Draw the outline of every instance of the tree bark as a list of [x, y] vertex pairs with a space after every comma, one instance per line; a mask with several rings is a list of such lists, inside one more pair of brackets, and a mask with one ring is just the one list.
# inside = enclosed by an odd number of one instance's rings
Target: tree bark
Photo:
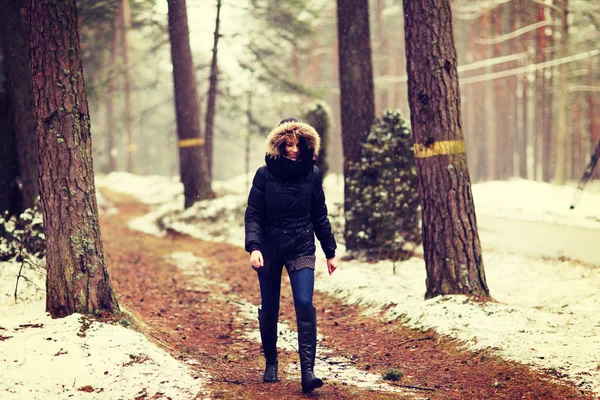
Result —
[[[346, 183], [349, 178], [351, 164], [359, 161], [361, 145], [368, 135], [374, 119], [374, 99], [373, 70], [371, 54], [368, 0], [337, 0], [338, 29], [340, 100], [342, 127], [342, 138], [344, 157], [344, 175]], [[344, 233], [347, 250], [353, 250], [356, 246], [355, 241], [356, 230], [347, 219]], [[348, 186], [345, 186], [344, 210], [347, 214], [358, 199], [353, 198]]]
[[449, 0], [404, 0], [406, 53], [409, 99], [422, 211], [423, 241], [427, 274], [425, 298], [449, 294], [464, 294], [488, 297], [489, 292], [486, 282], [473, 202], [462, 129], [460, 96]]
[[211, 66], [210, 81], [208, 96], [206, 120], [205, 147], [205, 153], [207, 161], [208, 173], [209, 180], [212, 181], [213, 159], [213, 128], [216, 106], [216, 102], [218, 79], [218, 67], [217, 58], [220, 23], [221, 0], [217, 0], [217, 10], [213, 46], [212, 54], [213, 54]]
[[190, 46], [186, 0], [168, 0], [168, 17], [173, 69], [177, 131], [179, 142], [180, 172], [182, 182], [184, 187], [185, 207], [190, 207], [195, 201], [209, 198], [211, 194], [210, 181], [208, 177], [208, 167], [201, 135], [199, 105], [195, 73]]
[[38, 175], [38, 158], [35, 131], [35, 123], [30, 66], [29, 41], [25, 6], [19, 1], [10, 0], [0, 5], [0, 33], [3, 37], [4, 57], [6, 76], [6, 85], [8, 105], [7, 110], [9, 118], [8, 122], [14, 135], [14, 147], [10, 150], [16, 154], [8, 157], [16, 157], [18, 165], [15, 170], [14, 185], [18, 179], [20, 186], [20, 204], [16, 212], [20, 212], [27, 208], [32, 208], [39, 194]]
[[119, 309], [109, 278], [105, 262], [98, 218], [91, 151], [90, 120], [81, 62], [76, 12], [74, 0], [57, 2], [53, 0], [28, 0], [30, 41], [31, 45], [31, 66], [39, 158], [39, 178], [47, 248], [47, 289], [46, 310], [54, 317], [64, 317], [76, 312], [85, 313], [114, 313]]

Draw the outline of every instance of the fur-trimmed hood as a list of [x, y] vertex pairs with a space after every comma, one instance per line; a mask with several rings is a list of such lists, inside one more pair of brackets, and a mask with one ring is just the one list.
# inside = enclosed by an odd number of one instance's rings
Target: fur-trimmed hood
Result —
[[316, 159], [320, 150], [321, 142], [320, 136], [313, 127], [305, 123], [299, 122], [288, 122], [278, 126], [270, 132], [267, 138], [266, 154], [274, 158], [278, 158], [283, 155], [280, 150], [281, 146], [285, 143], [286, 136], [293, 135], [297, 137], [300, 142], [304, 142], [309, 149], [313, 152], [313, 159]]

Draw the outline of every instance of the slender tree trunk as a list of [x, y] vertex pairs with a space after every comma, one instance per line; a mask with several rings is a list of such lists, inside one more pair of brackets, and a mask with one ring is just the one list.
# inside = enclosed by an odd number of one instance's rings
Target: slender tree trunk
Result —
[[121, 20], [121, 11], [119, 11], [115, 19], [112, 34], [112, 38], [110, 52], [110, 75], [108, 85], [108, 91], [106, 103], [107, 117], [107, 130], [108, 172], [112, 172], [117, 170], [116, 122], [114, 108], [114, 104], [116, 92], [116, 72], [118, 68], [118, 52], [120, 33], [122, 25]]
[[[518, 166], [516, 163], [518, 159], [516, 149], [516, 140], [518, 132], [517, 103], [517, 83], [518, 75], [507, 77], [507, 84], [505, 87], [507, 94], [505, 128], [506, 139], [505, 160], [505, 165], [504, 178], [510, 178], [516, 175], [515, 171], [517, 170]], [[503, 14], [503, 23], [504, 29], [508, 32], [513, 32], [515, 29], [515, 15], [516, 7], [513, 5], [505, 4]], [[516, 54], [516, 40], [512, 39], [504, 44], [503, 49], [504, 54]], [[511, 66], [516, 67], [517, 63], [510, 63]]]
[[131, 68], [131, 50], [129, 42], [129, 32], [131, 28], [131, 13], [129, 0], [123, 0], [121, 10], [122, 20], [123, 24], [121, 34], [122, 32], [122, 52], [124, 76], [125, 114], [124, 119], [125, 129], [127, 136], [127, 171], [134, 174], [138, 172], [138, 145], [136, 135], [136, 130], [133, 123], [134, 105], [132, 89]]
[[[369, 24], [369, 11], [368, 0], [337, 0], [338, 22], [340, 100], [342, 127], [342, 137], [344, 156], [344, 175], [346, 183], [349, 178], [351, 164], [359, 161], [361, 144], [365, 142], [374, 119], [374, 93]], [[355, 236], [358, 232], [347, 219], [344, 233], [347, 249], [352, 251], [355, 247]], [[344, 209], [347, 216], [355, 202], [359, 200], [352, 197], [349, 185], [345, 185]]]
[[[508, 137], [507, 126], [507, 106], [506, 102], [508, 101], [507, 83], [506, 79], [495, 79], [492, 84], [493, 85], [494, 113], [495, 146], [497, 174], [495, 179], [506, 179], [507, 175], [507, 162], [508, 156], [507, 152], [508, 148], [507, 141]], [[492, 37], [501, 36], [503, 33], [503, 15], [504, 5], [499, 5], [491, 12], [492, 26]], [[504, 43], [497, 43], [492, 46], [492, 57], [495, 58], [503, 56]], [[505, 67], [498, 65], [491, 69], [495, 72], [499, 72]]]
[[213, 126], [216, 107], [216, 102], [218, 79], [218, 70], [217, 57], [219, 36], [220, 20], [221, 0], [217, 0], [217, 10], [214, 35], [213, 48], [213, 54], [211, 66], [210, 82], [207, 105], [205, 144], [205, 155], [207, 160], [208, 174], [209, 181], [212, 181], [213, 159]]
[[[568, 71], [567, 64], [564, 63], [559, 66], [558, 80], [559, 78], [559, 91], [558, 116], [558, 127], [556, 149], [556, 164], [555, 179], [556, 183], [561, 185], [566, 183], [567, 175], [567, 165], [568, 121]], [[560, 45], [562, 50], [558, 52], [560, 59], [569, 55], [568, 41], [568, 0], [560, 0], [561, 16], [561, 36]]]
[[[498, 135], [497, 116], [495, 88], [495, 81], [489, 80], [484, 82], [485, 92], [483, 99], [485, 110], [485, 145], [486, 175], [488, 180], [495, 180], [499, 179], [498, 163]], [[482, 31], [486, 37], [491, 38], [494, 36], [494, 27], [492, 23], [493, 19], [491, 13], [484, 13], [481, 18], [482, 24]], [[493, 48], [489, 45], [484, 44], [484, 53], [486, 58], [493, 58]], [[489, 66], [485, 68], [485, 74], [492, 74], [494, 67]]]
[[211, 194], [210, 181], [208, 175], [208, 167], [201, 136], [199, 105], [194, 67], [190, 46], [186, 2], [185, 0], [168, 0], [168, 13], [173, 69], [177, 131], [179, 142], [180, 172], [182, 182], [184, 187], [185, 207], [191, 206], [195, 201], [209, 198]]
[[567, 179], [575, 179], [578, 173], [578, 167], [580, 163], [581, 155], [581, 127], [580, 123], [581, 117], [581, 111], [579, 102], [576, 97], [573, 102], [573, 109], [570, 116], [571, 118], [570, 125], [572, 126], [573, 132], [571, 139], [571, 153], [570, 162], [568, 165], [568, 172]]
[[[376, 0], [376, 16], [375, 20], [376, 24], [378, 56], [374, 61], [377, 66], [377, 75], [381, 77], [393, 74], [392, 70], [387, 69], [389, 64], [387, 60], [394, 57], [394, 54], [391, 54], [389, 50], [388, 39], [385, 28], [384, 18], [385, 4], [385, 0]], [[376, 94], [376, 101], [375, 103], [376, 115], [380, 115], [382, 111], [390, 107], [390, 105], [386, 103], [388, 90], [390, 90], [389, 85], [381, 85], [375, 90]]]
[[91, 151], [90, 120], [81, 62], [76, 12], [74, 0], [58, 2], [51, 0], [28, 0], [30, 43], [37, 136], [40, 162], [39, 175], [47, 250], [47, 292], [46, 309], [54, 317], [63, 317], [76, 312], [87, 313], [116, 312], [119, 308], [111, 287], [105, 262], [98, 218]]
[[15, 174], [13, 181], [19, 191], [20, 202], [16, 212], [20, 212], [27, 208], [32, 208], [39, 194], [38, 175], [38, 157], [35, 130], [35, 123], [30, 66], [29, 36], [24, 3], [17, 1], [8, 1], [0, 5], [0, 33], [3, 37], [6, 80], [8, 122], [14, 135], [14, 146], [11, 150], [14, 154], [8, 157], [15, 157], [18, 164], [16, 169], [12, 170]]
[[[535, 120], [534, 143], [534, 180], [543, 180], [543, 142], [544, 120], [545, 97], [544, 95], [546, 87], [545, 82], [545, 69], [538, 69], [536, 72], [536, 99]], [[546, 62], [546, 42], [545, 27], [541, 27], [536, 30], [536, 54], [535, 63]], [[545, 13], [543, 5], [536, 5], [537, 14], [537, 22], [541, 22], [545, 20]]]
[[468, 294], [487, 297], [489, 292], [486, 282], [474, 208], [462, 129], [460, 96], [449, 0], [404, 0], [406, 51], [409, 99], [417, 169], [419, 179], [423, 224], [423, 240], [427, 273], [425, 298], [448, 294]]

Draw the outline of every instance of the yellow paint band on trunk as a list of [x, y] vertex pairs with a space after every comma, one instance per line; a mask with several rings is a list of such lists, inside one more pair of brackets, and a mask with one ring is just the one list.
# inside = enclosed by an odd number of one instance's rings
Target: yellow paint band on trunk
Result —
[[137, 144], [128, 144], [128, 147], [127, 145], [128, 152], [136, 152], [138, 151], [138, 147]]
[[204, 142], [205, 141], [201, 138], [191, 138], [187, 139], [183, 139], [179, 141], [179, 147], [182, 148], [192, 147], [201, 146]]
[[449, 141], [445, 141], [435, 142], [429, 146], [421, 143], [414, 143], [414, 153], [416, 158], [425, 158], [442, 155], [449, 155], [456, 154], [465, 153], [465, 140], [453, 140]]

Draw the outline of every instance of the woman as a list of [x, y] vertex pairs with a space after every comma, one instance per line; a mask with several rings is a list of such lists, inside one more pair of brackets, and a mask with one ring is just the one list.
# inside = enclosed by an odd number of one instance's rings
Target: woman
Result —
[[291, 118], [282, 121], [267, 137], [266, 165], [258, 169], [254, 178], [245, 215], [245, 248], [250, 254], [250, 263], [257, 272], [261, 295], [261, 307], [258, 311], [260, 332], [266, 364], [263, 382], [277, 382], [277, 324], [279, 311], [281, 278], [283, 266], [287, 269], [292, 289], [298, 329], [298, 340], [303, 392], [310, 392], [323, 385], [322, 379], [316, 378], [313, 371], [316, 351], [316, 311], [312, 303], [314, 286], [315, 248], [314, 234], [318, 238], [327, 259], [329, 275], [339, 266], [335, 256], [336, 244], [327, 215], [321, 175], [314, 164], [320, 148], [320, 137], [310, 125]]

